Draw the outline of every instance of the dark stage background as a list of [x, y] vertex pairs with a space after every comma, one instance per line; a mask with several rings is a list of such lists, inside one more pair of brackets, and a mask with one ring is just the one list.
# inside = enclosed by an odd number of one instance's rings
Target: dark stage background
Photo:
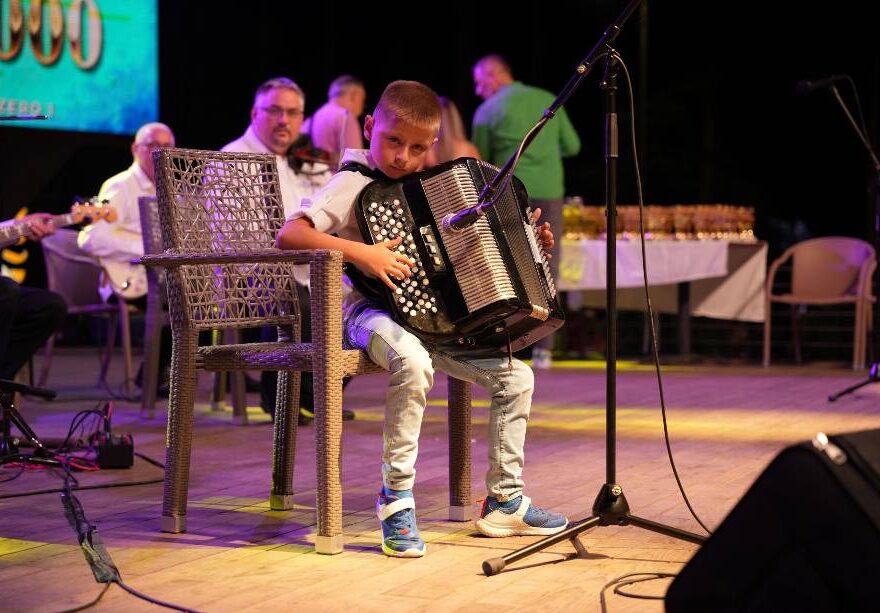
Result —
[[[810, 10], [800, 3], [736, 3], [652, 1], [636, 13], [625, 26], [617, 44], [633, 75], [647, 203], [732, 203], [757, 207], [759, 237], [770, 240], [773, 255], [793, 240], [810, 235], [839, 234], [871, 238], [870, 170], [866, 153], [827, 89], [796, 97], [796, 82], [847, 73], [855, 80], [872, 140], [877, 141], [880, 110], [880, 51], [876, 12], [868, 3], [842, 2]], [[467, 124], [479, 101], [473, 93], [470, 68], [474, 60], [489, 52], [502, 52], [511, 60], [517, 79], [558, 92], [625, 3], [605, 0], [568, 6], [531, 3], [518, 11], [484, 3], [415, 5], [323, 1], [304, 9], [302, 4], [271, 2], [180, 2], [160, 0], [160, 119], [175, 129], [180, 147], [217, 148], [244, 132], [255, 87], [266, 78], [287, 74], [306, 89], [308, 112], [322, 103], [330, 80], [343, 72], [361, 76], [368, 86], [368, 109], [388, 81], [400, 78], [422, 80], [458, 103]], [[0, 126], [0, 200], [4, 219], [23, 207], [54, 212], [65, 211], [74, 195], [94, 195], [103, 180], [130, 164], [129, 137], [32, 130]], [[581, 155], [566, 162], [568, 193], [598, 204], [603, 199], [602, 112], [597, 68], [566, 106], [584, 143]], [[627, 129], [622, 135], [620, 203], [636, 201]], [[619, 96], [622, 124], [628, 121], [627, 98]], [[839, 85], [848, 102], [854, 100], [846, 83]], [[42, 274], [36, 270], [27, 281], [38, 283]]]

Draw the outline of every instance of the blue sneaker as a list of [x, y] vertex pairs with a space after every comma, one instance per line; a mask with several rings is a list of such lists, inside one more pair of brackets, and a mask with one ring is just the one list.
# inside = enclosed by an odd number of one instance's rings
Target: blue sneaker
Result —
[[553, 535], [562, 531], [568, 526], [568, 519], [563, 515], [541, 509], [532, 504], [529, 497], [524, 495], [508, 501], [500, 502], [494, 497], [488, 496], [483, 502], [480, 518], [476, 522], [476, 527], [479, 532], [488, 537], [501, 537], [521, 535]]
[[376, 512], [379, 519], [383, 537], [382, 550], [386, 555], [394, 557], [421, 557], [425, 554], [426, 548], [424, 541], [420, 537], [416, 523], [414, 498], [411, 490], [389, 490], [383, 487], [379, 495], [376, 505]]

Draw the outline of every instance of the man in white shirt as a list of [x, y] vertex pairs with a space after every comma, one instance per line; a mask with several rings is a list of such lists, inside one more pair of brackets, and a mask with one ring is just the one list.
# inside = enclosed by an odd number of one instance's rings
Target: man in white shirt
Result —
[[[291, 78], [278, 77], [266, 81], [258, 87], [250, 114], [251, 122], [244, 135], [224, 146], [221, 151], [232, 152], [274, 154], [280, 182], [281, 194], [285, 217], [289, 217], [300, 208], [301, 199], [314, 193], [330, 179], [334, 170], [330, 165], [316, 161], [292, 163], [290, 157], [292, 147], [299, 138], [304, 119], [305, 93]], [[277, 372], [264, 370], [261, 377], [261, 405], [266, 412], [274, 415]], [[300, 284], [299, 296], [303, 314], [302, 339], [310, 340], [310, 321], [308, 291], [304, 284], [308, 283], [308, 273], [303, 270], [297, 272], [297, 280]], [[302, 378], [300, 424], [307, 424], [313, 415], [312, 380], [307, 372]], [[274, 340], [275, 328], [263, 330], [263, 340]], [[344, 411], [344, 418], [351, 419], [355, 416], [351, 411]]]
[[315, 192], [329, 180], [334, 170], [328, 165], [318, 162], [308, 162], [292, 165], [288, 158], [292, 146], [299, 138], [304, 118], [305, 96], [301, 88], [291, 79], [280, 77], [266, 81], [257, 89], [250, 115], [251, 123], [242, 136], [224, 146], [220, 151], [271, 154], [275, 156], [282, 195], [282, 202], [286, 217], [299, 209], [301, 198]]
[[331, 153], [334, 160], [339, 160], [346, 149], [364, 149], [362, 131], [358, 118], [363, 113], [366, 96], [366, 92], [362, 81], [350, 75], [342, 75], [332, 82], [328, 91], [328, 101], [323, 105], [303, 124], [302, 131], [310, 136], [311, 143], [316, 147]]
[[141, 196], [156, 196], [155, 175], [152, 153], [156, 148], [173, 147], [175, 143], [174, 134], [167, 125], [155, 122], [146, 124], [137, 131], [131, 149], [134, 160], [129, 168], [104, 182], [98, 193], [98, 201], [106, 200], [116, 212], [116, 220], [111, 223], [103, 219], [85, 227], [78, 236], [78, 245], [86, 252], [99, 258], [105, 269], [105, 278], [100, 291], [105, 300], [115, 291], [130, 301], [146, 294], [146, 275], [144, 266], [130, 262], [144, 255], [138, 200]]

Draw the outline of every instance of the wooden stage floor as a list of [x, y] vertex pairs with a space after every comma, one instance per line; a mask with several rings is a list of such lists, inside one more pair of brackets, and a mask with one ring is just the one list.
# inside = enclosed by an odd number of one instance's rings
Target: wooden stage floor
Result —
[[[162, 483], [77, 491], [87, 518], [94, 523], [126, 583], [155, 598], [202, 611], [324, 610], [397, 611], [484, 611], [489, 610], [598, 611], [601, 587], [616, 577], [633, 572], [678, 572], [698, 547], [634, 527], [598, 527], [581, 535], [590, 556], [572, 560], [573, 548], [567, 541], [527, 558], [494, 577], [483, 577], [480, 563], [538, 540], [534, 537], [486, 539], [476, 533], [472, 525], [447, 521], [447, 456], [444, 377], [439, 375], [423, 427], [416, 491], [420, 527], [429, 547], [425, 558], [412, 560], [389, 559], [381, 553], [374, 505], [378, 486], [385, 375], [356, 378], [346, 391], [345, 404], [357, 412], [357, 420], [345, 423], [343, 459], [345, 552], [334, 557], [313, 554], [315, 484], [313, 426], [299, 429], [295, 476], [296, 508], [289, 512], [270, 512], [267, 500], [270, 476], [271, 428], [267, 417], [254, 407], [249, 426], [232, 425], [230, 412], [210, 412], [206, 404], [209, 378], [203, 374], [196, 420], [187, 533], [174, 535], [159, 532]], [[681, 366], [665, 369], [664, 385], [674, 457], [691, 502], [705, 524], [716, 528], [767, 464], [783, 447], [812, 438], [818, 430], [833, 433], [880, 428], [880, 386], [870, 385], [831, 404], [826, 396], [863, 378], [837, 364], [796, 367]], [[561, 363], [550, 371], [539, 371], [526, 452], [526, 492], [539, 504], [568, 514], [572, 520], [585, 519], [605, 478], [605, 377], [602, 363]], [[60, 611], [90, 602], [100, 591], [64, 513], [58, 492], [0, 499], [0, 611]], [[664, 446], [657, 384], [652, 366], [621, 362], [617, 377], [618, 403], [617, 477], [635, 515], [701, 534], [676, 488]], [[59, 348], [49, 382], [62, 396], [53, 403], [26, 399], [21, 408], [26, 419], [40, 437], [63, 437], [77, 411], [94, 408], [100, 395], [90, 385], [98, 369], [97, 349]], [[115, 402], [114, 432], [134, 434], [135, 451], [164, 462], [164, 402], [154, 421], [140, 420], [136, 402]], [[116, 485], [162, 478], [161, 470], [138, 457], [132, 469], [77, 473], [81, 486]], [[486, 398], [480, 389], [474, 403], [474, 502], [484, 497]], [[0, 495], [58, 488], [62, 482], [53, 471], [29, 469], [12, 481], [0, 483]], [[94, 611], [149, 611], [155, 607], [112, 585]], [[663, 611], [662, 602], [607, 595], [610, 611]], [[666, 579], [632, 587], [632, 591], [663, 595], [669, 583]], [[17, 471], [0, 468], [0, 481]]]

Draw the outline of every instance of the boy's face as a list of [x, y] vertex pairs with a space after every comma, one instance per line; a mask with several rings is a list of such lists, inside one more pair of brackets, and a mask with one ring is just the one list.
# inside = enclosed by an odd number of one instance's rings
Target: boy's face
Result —
[[379, 169], [389, 178], [398, 179], [421, 169], [427, 152], [436, 141], [436, 131], [413, 125], [395, 118], [386, 118], [382, 112], [375, 115], [369, 115], [365, 118], [364, 135], [370, 144], [370, 156]]

